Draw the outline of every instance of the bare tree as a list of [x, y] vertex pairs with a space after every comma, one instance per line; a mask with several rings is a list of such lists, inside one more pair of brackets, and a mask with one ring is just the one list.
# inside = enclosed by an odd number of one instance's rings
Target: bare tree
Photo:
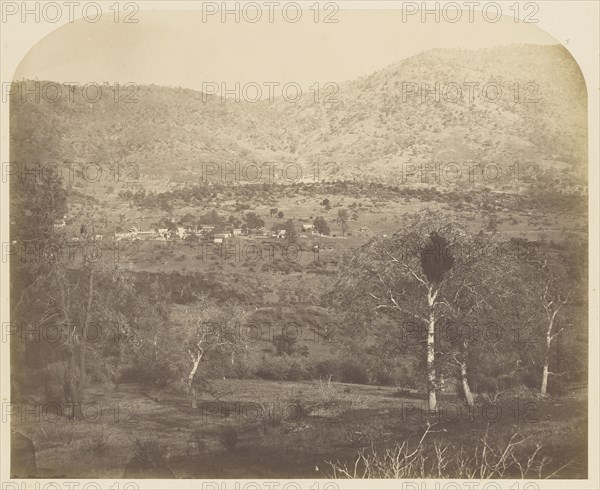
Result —
[[544, 337], [545, 342], [543, 352], [542, 374], [541, 378], [540, 391], [541, 396], [546, 396], [549, 375], [560, 374], [549, 372], [549, 366], [551, 349], [554, 341], [563, 331], [565, 327], [565, 319], [561, 317], [561, 313], [570, 304], [571, 300], [579, 285], [570, 285], [559, 275], [557, 266], [547, 260], [539, 265], [537, 278], [539, 282], [537, 293], [538, 301], [543, 313], [542, 320], [544, 327]]
[[[474, 405], [474, 398], [469, 382], [469, 374], [472, 369], [481, 369], [480, 363], [493, 351], [501, 350], [503, 354], [512, 347], [506, 334], [504, 313], [522, 288], [519, 273], [518, 258], [511, 249], [501, 247], [494, 237], [478, 236], [469, 238], [470, 247], [463, 250], [460, 258], [461, 272], [448, 287], [443, 301], [446, 308], [446, 317], [456, 329], [443, 346], [447, 359], [456, 367], [465, 399], [468, 405]], [[490, 325], [497, 327], [498, 331], [491, 334], [483, 331]]]
[[199, 369], [203, 360], [209, 355], [224, 357], [230, 357], [232, 365], [235, 361], [235, 354], [241, 350], [247, 348], [248, 334], [245, 323], [247, 314], [240, 306], [235, 304], [219, 305], [213, 300], [201, 296], [190, 314], [190, 319], [184, 326], [184, 348], [191, 363], [187, 377], [187, 384], [191, 399], [192, 408], [197, 408], [197, 392], [196, 385]]
[[[368, 308], [397, 314], [402, 319], [422, 325], [426, 333], [426, 360], [428, 404], [430, 410], [437, 410], [437, 379], [435, 363], [435, 332], [445, 304], [443, 292], [447, 281], [447, 275], [454, 265], [454, 259], [449, 253], [449, 247], [459, 242], [466, 235], [457, 221], [446, 216], [442, 217], [433, 211], [426, 211], [411, 216], [404, 230], [388, 238], [377, 238], [355, 253], [346, 264], [339, 287], [344, 292], [349, 303], [355, 306], [364, 305]], [[365, 304], [365, 297], [372, 301]]]
[[[428, 405], [430, 410], [437, 410], [437, 380], [436, 353], [447, 346], [436, 340], [436, 331], [447, 321], [474, 318], [482, 311], [492, 293], [500, 288], [510, 269], [503, 270], [502, 262], [490, 260], [493, 248], [490, 240], [473, 236], [467, 231], [458, 217], [452, 214], [426, 210], [409, 216], [403, 230], [388, 238], [377, 238], [355, 253], [347, 260], [337, 289], [343, 300], [352, 309], [364, 308], [392, 314], [402, 321], [416, 323], [425, 333], [426, 370]], [[468, 402], [472, 403], [471, 391], [467, 379], [467, 353], [471, 347], [468, 343], [457, 349], [448, 349], [446, 359], [454, 359], [459, 369], [459, 374]], [[369, 329], [374, 324], [367, 319], [363, 324]]]

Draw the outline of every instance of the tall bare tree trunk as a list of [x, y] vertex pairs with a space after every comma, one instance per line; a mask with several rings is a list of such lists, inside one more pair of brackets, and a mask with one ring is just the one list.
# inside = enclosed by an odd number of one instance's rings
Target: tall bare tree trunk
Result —
[[546, 396], [547, 390], [548, 375], [549, 371], [548, 361], [548, 357], [546, 357], [543, 368], [542, 376], [542, 380], [540, 392], [541, 396]]
[[436, 321], [435, 310], [435, 301], [438, 293], [431, 288], [428, 293], [429, 319], [427, 330], [427, 376], [428, 382], [427, 386], [428, 394], [428, 407], [431, 412], [437, 410], [436, 387], [435, 353], [435, 325]]
[[540, 392], [541, 396], [546, 396], [549, 372], [549, 361], [551, 344], [553, 337], [552, 332], [553, 328], [554, 320], [556, 313], [554, 313], [550, 319], [549, 324], [546, 335], [546, 348], [544, 356], [544, 361], [542, 375], [541, 387]]
[[63, 392], [65, 401], [67, 405], [70, 405], [70, 411], [69, 418], [74, 419], [76, 415], [75, 410], [76, 396], [76, 392], [73, 381], [74, 377], [73, 371], [75, 363], [74, 348], [70, 342], [67, 346], [67, 365], [64, 372], [63, 385]]
[[467, 376], [467, 367], [465, 362], [462, 362], [460, 366], [461, 375], [461, 379], [463, 391], [466, 401], [469, 406], [473, 406], [474, 402], [474, 398], [469, 386]]
[[544, 356], [544, 362], [543, 366], [542, 375], [541, 387], [540, 392], [541, 396], [546, 396], [547, 392], [547, 388], [549, 372], [549, 362], [551, 342], [551, 336], [550, 334], [551, 330], [548, 330], [546, 341], [546, 350]]
[[196, 389], [194, 383], [194, 378], [199, 366], [202, 355], [198, 354], [195, 358], [190, 351], [190, 355], [192, 358], [193, 366], [188, 376], [188, 386], [190, 393], [192, 401], [192, 408], [195, 409], [197, 408], [197, 396]]
[[89, 270], [88, 280], [86, 309], [84, 318], [84, 322], [81, 329], [81, 338], [79, 344], [80, 353], [79, 354], [79, 378], [77, 388], [79, 401], [83, 401], [83, 392], [86, 386], [87, 379], [86, 360], [86, 343], [87, 331], [91, 317], [91, 311], [93, 298], [94, 276], [94, 267], [92, 263]]

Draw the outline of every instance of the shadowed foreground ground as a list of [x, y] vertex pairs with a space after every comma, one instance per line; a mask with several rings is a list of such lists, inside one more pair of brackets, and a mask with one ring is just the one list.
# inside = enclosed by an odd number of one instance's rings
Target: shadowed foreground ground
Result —
[[[65, 418], [56, 421], [13, 418], [13, 427], [35, 443], [38, 477], [91, 478], [121, 478], [135, 451], [136, 439], [146, 442], [160, 453], [168, 475], [170, 470], [178, 478], [320, 478], [332, 475], [328, 461], [353, 464], [358, 450], [363, 448], [381, 451], [406, 441], [416, 443], [427, 428], [427, 417], [420, 407], [425, 400], [394, 388], [341, 384], [330, 386], [316, 382], [275, 382], [259, 380], [219, 380], [216, 385], [220, 402], [206, 395], [194, 411], [185, 395], [128, 385], [106, 391], [91, 387], [87, 394], [89, 404], [86, 421], [70, 421]], [[532, 452], [541, 443], [540, 455], [547, 458], [545, 475], [570, 463], [553, 477], [585, 478], [587, 474], [587, 450], [586, 399], [580, 394], [572, 392], [563, 398], [539, 400], [534, 398], [502, 399], [495, 405], [480, 405], [470, 411], [457, 399], [443, 397], [441, 414], [429, 418], [430, 431], [424, 443], [451, 443], [471, 450], [486, 432], [492, 442], [507, 442], [515, 432], [519, 439], [527, 438], [521, 447]], [[135, 463], [128, 468], [140, 472]], [[45, 419], [55, 419], [50, 413]]]

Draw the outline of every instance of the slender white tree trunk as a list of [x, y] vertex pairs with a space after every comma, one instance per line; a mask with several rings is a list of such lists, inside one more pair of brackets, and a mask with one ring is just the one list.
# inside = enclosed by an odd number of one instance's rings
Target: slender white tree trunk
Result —
[[437, 410], [436, 390], [435, 350], [435, 328], [436, 318], [434, 309], [437, 292], [430, 288], [428, 295], [429, 315], [429, 320], [427, 330], [427, 356], [428, 400], [429, 410], [433, 411]]
[[543, 368], [542, 376], [542, 380], [540, 392], [541, 396], [546, 396], [547, 390], [548, 375], [549, 371], [548, 362], [548, 358], [546, 357]]
[[192, 400], [192, 408], [195, 409], [197, 408], [197, 398], [196, 389], [194, 383], [194, 378], [199, 366], [200, 361], [202, 356], [203, 355], [199, 354], [195, 357], [190, 353], [192, 357], [193, 366], [188, 376], [188, 385]]
[[474, 402], [474, 398], [469, 386], [467, 376], [467, 367], [465, 361], [460, 364], [462, 386], [464, 394], [466, 401], [469, 406], [473, 406]]
[[546, 335], [546, 348], [544, 356], [544, 362], [543, 366], [542, 375], [541, 387], [540, 392], [541, 396], [546, 396], [549, 372], [549, 361], [551, 344], [553, 336], [552, 335], [554, 320], [556, 313], [554, 313], [550, 319], [549, 324]]

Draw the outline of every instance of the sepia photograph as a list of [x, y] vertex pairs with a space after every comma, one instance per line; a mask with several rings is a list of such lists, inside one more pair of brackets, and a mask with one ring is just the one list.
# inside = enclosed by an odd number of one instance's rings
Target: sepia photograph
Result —
[[598, 476], [598, 1], [408, 2], [160, 2], [2, 2], [2, 200], [1, 489], [86, 489], [201, 488], [205, 490], [319, 489], [490, 489], [597, 488]]

